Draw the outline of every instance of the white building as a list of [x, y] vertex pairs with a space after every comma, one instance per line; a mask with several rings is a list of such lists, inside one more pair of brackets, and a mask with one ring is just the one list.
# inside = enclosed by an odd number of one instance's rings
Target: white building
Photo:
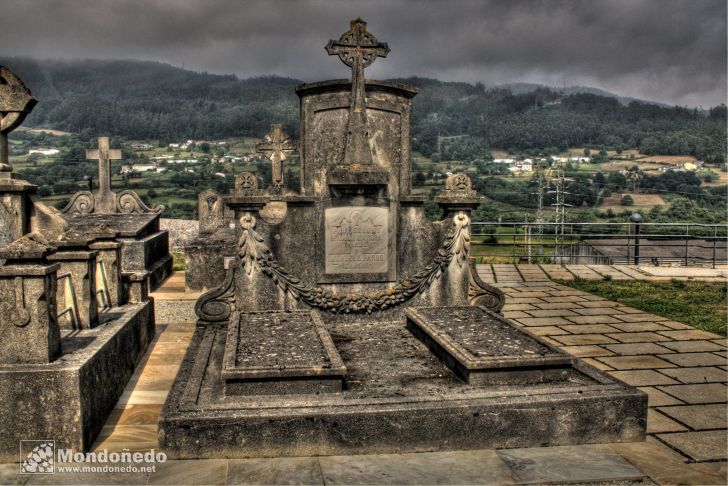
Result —
[[195, 164], [199, 162], [199, 160], [197, 159], [168, 159], [167, 162], [169, 164]]
[[28, 153], [28, 155], [38, 154], [47, 156], [60, 154], [58, 153], [61, 152], [57, 149], [50, 149], [41, 148], [37, 149], [30, 149]]
[[140, 164], [133, 164], [131, 167], [132, 171], [137, 172], [143, 172], [156, 171], [157, 168], [155, 163], [142, 163]]
[[134, 143], [136, 144], [132, 144], [132, 149], [137, 150], [150, 150], [154, 148], [151, 144], [139, 143]]

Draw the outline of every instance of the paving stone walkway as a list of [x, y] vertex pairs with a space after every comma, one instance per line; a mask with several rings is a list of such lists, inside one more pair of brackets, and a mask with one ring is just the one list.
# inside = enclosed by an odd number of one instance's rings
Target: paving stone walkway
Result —
[[611, 278], [615, 280], [669, 280], [673, 279], [684, 280], [719, 281], [728, 281], [728, 268], [715, 269], [700, 267], [667, 267], [620, 265], [533, 264], [478, 264], [478, 270], [481, 277], [486, 283], [497, 283], [535, 281], [552, 279], [571, 280], [578, 278], [589, 280], [602, 280], [606, 278]]
[[[649, 395], [648, 440], [640, 443], [409, 454], [226, 460], [167, 461], [151, 474], [120, 474], [68, 473], [45, 476], [18, 475], [18, 464], [0, 465], [0, 484], [489, 484], [498, 485], [521, 484], [726, 484], [726, 407], [728, 363], [726, 339], [549, 281], [548, 276], [572, 271], [561, 266], [535, 265], [478, 267], [484, 275], [496, 273], [503, 278], [495, 283], [509, 296], [503, 314], [570, 353], [645, 391]], [[157, 447], [156, 423], [163, 404], [191, 338], [195, 324], [158, 322], [157, 334], [141, 364], [112, 413], [92, 449], [144, 451]], [[184, 274], [177, 272], [154, 297], [159, 301], [185, 306], [194, 296], [184, 293]]]

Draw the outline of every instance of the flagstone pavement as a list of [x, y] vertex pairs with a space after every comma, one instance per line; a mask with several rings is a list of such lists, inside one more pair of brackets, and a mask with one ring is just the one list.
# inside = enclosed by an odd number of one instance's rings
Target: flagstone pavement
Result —
[[[508, 298], [503, 315], [567, 352], [646, 392], [649, 396], [648, 435], [646, 442], [579, 446], [380, 455], [224, 460], [170, 461], [156, 466], [156, 472], [115, 474], [67, 473], [48, 476], [18, 475], [18, 464], [0, 465], [0, 484], [500, 484], [726, 484], [726, 408], [728, 364], [725, 338], [552, 282], [552, 278], [600, 278], [609, 273], [615, 278], [691, 278], [725, 281], [724, 270], [694, 269], [649, 274], [641, 267], [612, 267], [593, 265], [478, 265], [479, 275], [503, 290]], [[162, 406], [194, 330], [194, 323], [166, 323], [159, 321], [155, 338], [92, 449], [143, 451], [157, 447], [156, 423]], [[176, 272], [154, 296], [157, 302], [189, 307], [199, 294], [184, 294], [184, 273]]]

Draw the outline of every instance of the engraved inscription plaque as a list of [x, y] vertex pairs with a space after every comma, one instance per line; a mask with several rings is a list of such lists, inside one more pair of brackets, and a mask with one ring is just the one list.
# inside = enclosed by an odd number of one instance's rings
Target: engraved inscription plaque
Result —
[[388, 272], [389, 209], [380, 207], [351, 206], [347, 207], [329, 208], [325, 210], [325, 269], [327, 274], [380, 273]]

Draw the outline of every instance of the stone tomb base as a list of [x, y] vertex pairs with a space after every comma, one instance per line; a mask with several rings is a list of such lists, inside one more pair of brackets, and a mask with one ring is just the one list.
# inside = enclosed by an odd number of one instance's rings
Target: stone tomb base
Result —
[[[592, 367], [571, 359], [532, 336], [510, 326], [508, 340], [514, 345], [523, 344], [525, 349], [537, 352], [523, 369], [515, 372], [511, 363], [492, 381], [478, 362], [478, 379], [466, 381], [451, 370], [456, 360], [444, 364], [445, 354], [432, 352], [406, 328], [405, 322], [372, 322], [363, 317], [361, 322], [327, 322], [327, 330], [346, 368], [344, 391], [336, 393], [294, 393], [259, 395], [260, 389], [243, 395], [226, 392], [225, 363], [227, 324], [198, 326], [163, 410], [158, 424], [159, 444], [173, 458], [262, 457], [389, 453], [487, 448], [510, 448], [645, 440], [647, 395], [611, 377]], [[560, 372], [545, 375], [531, 372], [534, 366], [556, 367]], [[513, 361], [516, 353], [508, 353], [489, 363]], [[319, 362], [326, 353], [319, 353], [311, 359]], [[474, 307], [488, 319], [494, 315]], [[451, 337], [461, 340], [467, 333], [459, 333]], [[487, 349], [472, 349], [476, 356]], [[467, 349], [472, 343], [459, 343]]]
[[19, 440], [54, 440], [57, 448], [72, 448], [76, 452], [88, 450], [126, 386], [155, 332], [153, 302], [121, 306], [100, 315], [100, 325], [90, 330], [69, 331], [61, 340], [62, 357], [48, 364], [30, 364], [0, 365], [0, 462], [15, 462], [19, 460]]
[[132, 213], [130, 214], [99, 214], [65, 215], [65, 219], [73, 230], [86, 235], [92, 234], [100, 228], [106, 231], [113, 231], [121, 245], [121, 271], [124, 276], [135, 273], [145, 273], [150, 291], [154, 290], [172, 273], [173, 261], [169, 251], [169, 238], [168, 231], [159, 231], [160, 213]]

